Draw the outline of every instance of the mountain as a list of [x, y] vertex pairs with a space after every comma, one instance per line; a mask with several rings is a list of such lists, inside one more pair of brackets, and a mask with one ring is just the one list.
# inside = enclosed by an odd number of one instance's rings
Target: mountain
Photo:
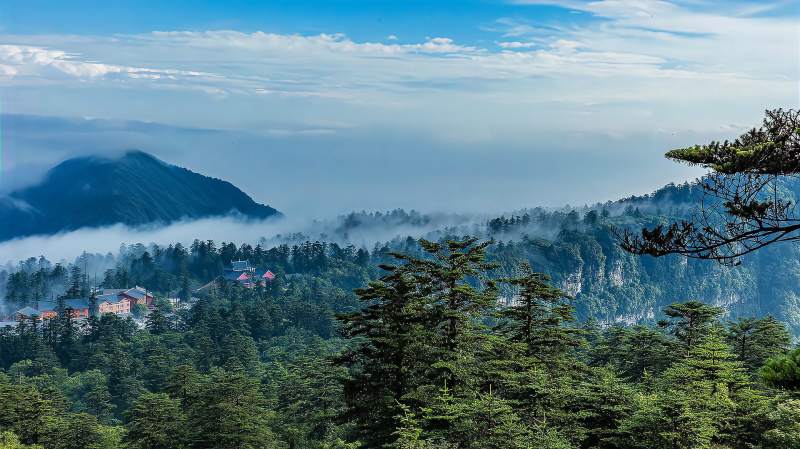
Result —
[[[653, 322], [663, 317], [662, 310], [671, 303], [698, 300], [724, 308], [727, 318], [772, 315], [788, 324], [795, 336], [800, 336], [800, 245], [788, 243], [772, 245], [742, 258], [742, 265], [732, 267], [711, 261], [694, 259], [673, 255], [658, 258], [632, 255], [622, 250], [614, 234], [615, 229], [629, 227], [634, 230], [671, 222], [685, 217], [698, 206], [703, 189], [694, 183], [680, 186], [667, 186], [652, 194], [593, 206], [584, 210], [562, 211], [531, 211], [525, 219], [525, 214], [489, 221], [487, 236], [500, 241], [492, 254], [500, 263], [498, 277], [513, 275], [519, 260], [526, 260], [536, 269], [552, 276], [553, 282], [572, 296], [579, 318], [597, 320], [602, 323], [632, 323]], [[786, 195], [797, 197], [800, 183], [788, 180], [782, 187]]]
[[236, 214], [253, 220], [281, 216], [274, 208], [258, 203], [231, 183], [192, 172], [187, 169], [168, 164], [144, 152], [131, 150], [119, 158], [85, 157], [70, 159], [51, 169], [39, 184], [15, 191], [0, 200], [0, 241], [25, 236], [56, 233], [89, 227], [101, 227], [120, 223], [131, 226], [154, 224], [166, 224], [185, 219], [195, 219]]
[[[723, 308], [727, 318], [771, 315], [788, 324], [794, 335], [800, 337], [800, 245], [788, 243], [772, 245], [742, 258], [742, 264], [735, 267], [674, 255], [659, 258], [633, 255], [622, 250], [614, 233], [615, 229], [629, 227], [635, 230], [685, 218], [698, 207], [703, 196], [702, 186], [696, 184], [668, 185], [648, 195], [579, 208], [550, 209], [538, 208], [524, 210], [500, 217], [461, 219], [461, 224], [454, 225], [458, 220], [402, 211], [383, 213], [354, 213], [341, 218], [339, 226], [325, 232], [328, 238], [342, 239], [348, 236], [375, 235], [374, 230], [384, 228], [382, 235], [397, 235], [388, 242], [375, 246], [378, 256], [394, 251], [421, 254], [415, 243], [404, 238], [408, 233], [436, 240], [472, 235], [497, 242], [489, 248], [490, 258], [499, 264], [494, 274], [498, 279], [517, 276], [520, 261], [526, 261], [535, 269], [551, 276], [553, 283], [573, 297], [577, 315], [583, 320], [593, 319], [602, 324], [621, 323], [653, 323], [664, 317], [661, 311], [671, 303], [698, 300]], [[788, 180], [780, 186], [786, 197], [799, 198], [800, 181]], [[509, 298], [515, 293], [509, 290], [502, 292]], [[379, 259], [377, 263], [389, 263], [390, 259]]]

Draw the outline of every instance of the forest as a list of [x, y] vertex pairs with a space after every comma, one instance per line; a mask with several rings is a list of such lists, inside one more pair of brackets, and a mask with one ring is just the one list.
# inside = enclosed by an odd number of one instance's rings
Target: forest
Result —
[[[508, 277], [497, 277], [496, 243], [469, 237], [440, 241], [410, 240], [406, 250], [370, 255], [364, 251], [317, 243], [252, 252], [255, 263], [278, 268], [276, 282], [252, 290], [226, 283], [215, 293], [174, 309], [163, 300], [146, 316], [143, 328], [130, 319], [107, 314], [76, 323], [67, 312], [52, 320], [24, 322], [0, 331], [0, 445], [11, 448], [415, 448], [795, 448], [800, 440], [800, 350], [792, 348], [787, 326], [773, 318], [724, 320], [723, 309], [694, 301], [675, 302], [664, 309], [658, 324], [601, 326], [594, 320], [576, 321], [574, 299], [524, 262]], [[146, 251], [101, 280], [110, 287], [129, 282], [164, 282], [165, 290], [185, 291], [184, 279], [209, 275], [221, 264], [250, 250], [198, 241], [188, 250], [176, 245], [155, 257]], [[75, 264], [64, 276], [70, 288], [81, 289], [88, 279]]]

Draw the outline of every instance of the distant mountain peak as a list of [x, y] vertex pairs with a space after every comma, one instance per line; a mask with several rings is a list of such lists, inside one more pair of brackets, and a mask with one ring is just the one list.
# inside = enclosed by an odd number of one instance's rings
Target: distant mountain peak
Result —
[[40, 234], [51, 234], [89, 227], [102, 227], [121, 223], [130, 226], [172, 223], [181, 220], [207, 218], [235, 214], [244, 218], [259, 219], [281, 216], [274, 208], [258, 203], [231, 183], [196, 173], [184, 168], [169, 164], [142, 150], [130, 150], [115, 157], [89, 156], [66, 160], [51, 169], [39, 184], [12, 192], [5, 201], [0, 202], [0, 241], [18, 237]]
[[153, 163], [157, 163], [166, 165], [170, 165], [157, 157], [153, 155], [142, 150], [136, 149], [130, 149], [123, 152], [121, 156], [118, 156], [117, 160], [128, 161], [133, 161]]

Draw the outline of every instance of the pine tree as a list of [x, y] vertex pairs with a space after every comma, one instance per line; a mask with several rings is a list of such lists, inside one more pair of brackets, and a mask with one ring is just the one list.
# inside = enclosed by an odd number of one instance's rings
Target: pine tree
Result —
[[248, 376], [242, 370], [226, 371], [214, 368], [196, 396], [191, 402], [188, 415], [189, 447], [195, 449], [264, 449], [276, 447], [276, 442], [270, 427], [271, 414], [266, 408], [266, 401], [259, 388], [257, 380]]
[[497, 330], [507, 335], [511, 341], [524, 343], [526, 350], [526, 355], [531, 356], [543, 363], [551, 364], [564, 357], [565, 352], [580, 345], [580, 340], [577, 335], [577, 330], [565, 327], [565, 324], [574, 320], [572, 307], [564, 301], [570, 298], [562, 291], [549, 284], [550, 278], [545, 274], [533, 272], [528, 263], [523, 263], [520, 268], [521, 276], [506, 280], [509, 284], [520, 289], [511, 306], [501, 309], [499, 316], [502, 320]]
[[181, 408], [180, 400], [170, 398], [166, 393], [146, 393], [138, 398], [132, 405], [128, 415], [126, 441], [132, 449], [179, 449], [185, 447], [185, 417]]
[[186, 303], [191, 299], [191, 290], [189, 284], [189, 278], [187, 273], [184, 273], [181, 277], [181, 286], [179, 294], [179, 298], [181, 302]]
[[647, 376], [659, 375], [665, 370], [677, 359], [683, 355], [675, 341], [661, 331], [644, 326], [634, 326], [630, 327], [614, 326], [604, 332], [603, 336], [591, 350], [591, 364], [599, 366], [610, 364], [622, 375], [629, 379], [640, 381]]
[[619, 429], [623, 421], [633, 414], [636, 407], [635, 401], [636, 391], [632, 386], [620, 378], [613, 372], [607, 369], [595, 369], [570, 392], [575, 400], [569, 403], [568, 408], [577, 418], [576, 423], [570, 423], [570, 428], [574, 429], [571, 434], [575, 435], [580, 442], [581, 447], [589, 448], [606, 449], [617, 448], [616, 440], [619, 435]]
[[87, 282], [85, 276], [81, 268], [78, 264], [73, 264], [70, 268], [69, 283], [65, 295], [70, 298], [78, 298], [85, 297], [88, 293]]
[[242, 369], [250, 375], [257, 376], [261, 367], [259, 353], [255, 343], [250, 336], [234, 331], [225, 336], [221, 346], [219, 355], [221, 364], [227, 369]]
[[[487, 262], [485, 250], [489, 243], [478, 244], [475, 238], [438, 243], [421, 240], [420, 244], [427, 254], [427, 258], [417, 258], [401, 254], [391, 254], [402, 264], [382, 266], [390, 274], [358, 293], [361, 299], [371, 305], [360, 312], [343, 318], [345, 335], [355, 338], [366, 337], [366, 342], [342, 360], [351, 368], [352, 376], [345, 387], [349, 418], [356, 422], [357, 436], [369, 447], [379, 447], [394, 440], [402, 405], [418, 409], [433, 399], [443, 383], [459, 386], [459, 393], [474, 394], [476, 371], [480, 369], [476, 362], [486, 328], [479, 319], [490, 314], [497, 302], [497, 292], [493, 282], [486, 280], [486, 272], [496, 265]], [[475, 285], [484, 282], [486, 287]]]
[[[436, 243], [422, 239], [418, 242], [430, 258], [419, 259], [402, 255], [397, 256], [406, 262], [402, 269], [413, 276], [431, 305], [439, 315], [443, 351], [454, 351], [461, 335], [470, 332], [475, 323], [475, 319], [488, 315], [497, 303], [497, 291], [493, 282], [486, 278], [486, 273], [498, 265], [486, 261], [486, 249], [492, 242], [478, 243], [478, 238], [469, 237], [461, 240], [449, 240], [443, 243]], [[482, 289], [476, 288], [475, 284], [483, 281], [487, 286]]]
[[774, 423], [771, 429], [763, 433], [763, 443], [762, 447], [767, 448], [800, 449], [800, 400], [790, 400], [778, 404], [769, 410], [769, 414], [768, 418]]
[[659, 322], [662, 326], [669, 328], [675, 337], [683, 343], [686, 350], [687, 354], [703, 339], [708, 332], [712, 323], [723, 312], [722, 308], [710, 306], [698, 301], [690, 301], [683, 303], [674, 303], [664, 310], [665, 315], [672, 320]]
[[58, 305], [58, 314], [56, 318], [50, 321], [56, 330], [56, 338], [54, 350], [62, 365], [71, 368], [74, 358], [78, 357], [79, 349], [78, 343], [79, 339], [77, 326], [73, 317], [73, 309], [64, 305], [64, 299], [60, 297]]
[[201, 375], [197, 372], [193, 366], [184, 364], [175, 367], [167, 376], [164, 387], [164, 391], [174, 398], [180, 401], [184, 408], [188, 407], [188, 404], [192, 402], [199, 393], [201, 386]]
[[344, 394], [347, 405], [346, 418], [355, 424], [355, 438], [361, 441], [368, 447], [380, 447], [391, 442], [398, 424], [397, 419], [404, 404], [410, 403], [408, 395], [414, 388], [420, 373], [431, 360], [426, 354], [425, 343], [428, 337], [426, 312], [417, 287], [411, 277], [398, 267], [386, 265], [382, 267], [388, 274], [356, 292], [365, 306], [360, 311], [339, 317], [343, 325], [342, 333], [346, 337], [362, 341], [338, 360], [352, 372], [344, 385]]
[[530, 429], [525, 425], [508, 402], [490, 391], [473, 395], [454, 395], [451, 390], [444, 388], [440, 393], [423, 412], [424, 428], [430, 429], [423, 433], [429, 440], [446, 442], [457, 448], [472, 449], [526, 449], [534, 446], [534, 436]]
[[727, 339], [738, 359], [744, 363], [752, 373], [758, 370], [768, 358], [787, 352], [791, 343], [791, 336], [785, 325], [771, 316], [759, 319], [751, 318], [745, 318], [731, 324], [728, 331]]
[[423, 437], [423, 431], [416, 415], [407, 407], [401, 407], [402, 415], [398, 416], [399, 428], [395, 433], [396, 439], [390, 448], [397, 449], [454, 449], [456, 445], [442, 441], [432, 441]]
[[800, 391], [800, 346], [794, 350], [784, 355], [774, 357], [768, 360], [760, 372], [761, 376], [766, 384], [778, 388], [794, 392]]
[[168, 321], [160, 306], [157, 306], [147, 314], [145, 327], [152, 335], [160, 335], [166, 333], [170, 329]]
[[655, 392], [642, 396], [635, 412], [620, 425], [622, 440], [628, 439], [633, 444], [623, 447], [686, 448], [711, 447], [715, 444], [732, 439], [725, 431], [735, 426], [734, 418], [737, 407], [737, 395], [749, 391], [747, 380], [742, 364], [737, 361], [724, 341], [721, 330], [712, 328], [701, 342], [694, 345], [687, 356], [666, 371], [657, 384]]

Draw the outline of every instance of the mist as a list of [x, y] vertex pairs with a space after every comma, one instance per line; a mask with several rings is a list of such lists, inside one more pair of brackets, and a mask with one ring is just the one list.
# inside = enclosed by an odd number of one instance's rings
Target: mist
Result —
[[[42, 256], [53, 262], [74, 262], [75, 258], [85, 253], [103, 256], [116, 256], [121, 246], [138, 244], [163, 246], [179, 243], [189, 246], [195, 239], [255, 245], [266, 247], [316, 240], [354, 246], [371, 250], [378, 244], [409, 237], [436, 240], [448, 236], [472, 235], [490, 238], [488, 226], [491, 219], [529, 215], [534, 218], [525, 226], [502, 232], [494, 231], [491, 237], [508, 241], [531, 237], [555, 239], [567, 214], [574, 213], [581, 219], [591, 210], [602, 211], [616, 218], [617, 224], [624, 225], [634, 209], [645, 214], [676, 216], [686, 216], [692, 212], [703, 191], [694, 182], [662, 189], [655, 193], [581, 207], [562, 206], [558, 208], [517, 209], [507, 212], [454, 212], [405, 210], [397, 209], [381, 212], [362, 211], [322, 218], [308, 218], [296, 215], [258, 220], [244, 218], [240, 215], [182, 221], [167, 225], [128, 226], [121, 224], [100, 228], [86, 228], [50, 236], [33, 236], [0, 242], [0, 265]], [[113, 265], [114, 260], [104, 262]]]
[[477, 229], [485, 221], [483, 216], [467, 214], [450, 214], [438, 213], [423, 215], [413, 211], [408, 213], [420, 218], [412, 224], [385, 213], [369, 214], [363, 212], [349, 217], [365, 216], [374, 218], [347, 225], [347, 215], [323, 220], [310, 220], [299, 218], [288, 218], [260, 220], [246, 220], [235, 216], [184, 221], [165, 226], [130, 227], [120, 224], [108, 227], [82, 229], [50, 236], [35, 236], [16, 239], [0, 243], [0, 263], [13, 263], [30, 258], [43, 256], [53, 262], [72, 262], [83, 253], [105, 255], [110, 253], [116, 255], [122, 245], [145, 244], [167, 245], [181, 243], [187, 246], [196, 239], [232, 242], [238, 245], [244, 244], [273, 246], [283, 243], [295, 243], [310, 240], [321, 240], [371, 249], [375, 244], [398, 238], [430, 236], [434, 233], [458, 229], [464, 232]]

